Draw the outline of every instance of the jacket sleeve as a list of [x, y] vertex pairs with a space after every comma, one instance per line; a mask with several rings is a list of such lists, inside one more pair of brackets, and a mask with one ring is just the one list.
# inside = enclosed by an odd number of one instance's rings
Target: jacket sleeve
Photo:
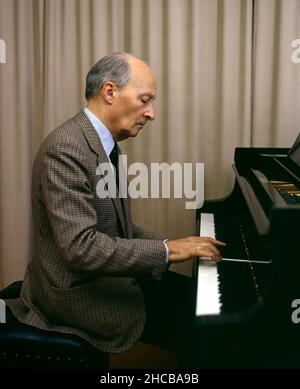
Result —
[[156, 239], [162, 240], [167, 239], [164, 237], [146, 230], [134, 224], [132, 224], [132, 228], [133, 238], [138, 239], [145, 239], [158, 240]]
[[95, 195], [94, 190], [91, 186], [91, 173], [88, 167], [88, 157], [82, 147], [73, 140], [63, 139], [65, 140], [53, 142], [46, 147], [44, 152], [40, 154], [38, 166], [40, 167], [34, 174], [40, 175], [40, 200], [46, 209], [47, 217], [53, 233], [55, 243], [60, 251], [69, 268], [77, 272], [96, 272], [100, 274], [120, 276], [145, 276], [159, 278], [165, 269], [165, 246], [161, 240], [153, 240], [148, 235], [136, 233], [135, 236], [143, 239], [125, 239], [118, 237], [111, 237], [97, 230], [97, 213], [95, 207]]

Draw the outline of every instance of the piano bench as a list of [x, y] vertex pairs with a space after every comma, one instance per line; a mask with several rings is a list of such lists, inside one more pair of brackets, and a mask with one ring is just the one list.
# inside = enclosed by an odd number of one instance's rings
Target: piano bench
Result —
[[[42, 330], [19, 322], [11, 313], [8, 308], [6, 311], [6, 323], [0, 323], [0, 366], [4, 368], [103, 368], [108, 368], [109, 364], [109, 354], [101, 351], [93, 347], [87, 342], [79, 337], [74, 335]], [[17, 281], [0, 291], [0, 299], [17, 298], [20, 294], [22, 281]]]

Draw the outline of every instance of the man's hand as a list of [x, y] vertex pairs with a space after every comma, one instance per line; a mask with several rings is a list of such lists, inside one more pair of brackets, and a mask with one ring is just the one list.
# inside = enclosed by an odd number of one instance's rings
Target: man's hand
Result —
[[173, 240], [169, 240], [165, 242], [168, 248], [169, 252], [169, 263], [183, 262], [196, 257], [206, 257], [218, 263], [221, 259], [220, 253], [216, 246], [225, 246], [226, 244], [213, 238], [209, 237], [204, 237], [190, 236], [190, 237], [179, 239]]

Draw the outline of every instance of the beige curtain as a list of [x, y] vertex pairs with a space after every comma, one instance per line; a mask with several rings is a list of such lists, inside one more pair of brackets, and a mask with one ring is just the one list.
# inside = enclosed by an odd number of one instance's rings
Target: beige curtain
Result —
[[[152, 162], [205, 162], [205, 198], [223, 197], [230, 192], [234, 181], [231, 167], [235, 146], [289, 146], [300, 128], [299, 102], [300, 96], [300, 65], [291, 61], [291, 41], [300, 37], [300, 0], [30, 0], [0, 0], [0, 38], [6, 42], [6, 64], [0, 63], [0, 218], [0, 287], [22, 277], [31, 252], [31, 229], [30, 186], [32, 161], [38, 146], [47, 133], [79, 110], [84, 104], [85, 75], [91, 65], [108, 52], [127, 51], [146, 60], [157, 74], [158, 92], [156, 107], [156, 119], [137, 138], [122, 142], [121, 147], [128, 155], [129, 162], [140, 161], [148, 165]], [[185, 199], [138, 199], [133, 201], [133, 213], [136, 222], [151, 230], [173, 237], [195, 233], [195, 212], [184, 208]], [[191, 265], [183, 264], [177, 271], [188, 273]]]
[[43, 137], [43, 121], [42, 100], [43, 96], [42, 67], [43, 60], [42, 21], [42, 3], [34, 0], [13, 1], [7, 0], [0, 0], [0, 38], [6, 42], [6, 63], [0, 65], [0, 223], [0, 287], [5, 285], [14, 280], [22, 278], [27, 261], [30, 257], [31, 233], [30, 185], [32, 160], [36, 150]]
[[300, 131], [300, 65], [292, 62], [292, 53], [294, 49], [291, 45], [293, 40], [300, 39], [300, 0], [266, 0], [255, 1], [254, 19], [255, 23], [253, 69], [253, 87], [252, 132], [251, 137], [253, 145], [289, 147]]

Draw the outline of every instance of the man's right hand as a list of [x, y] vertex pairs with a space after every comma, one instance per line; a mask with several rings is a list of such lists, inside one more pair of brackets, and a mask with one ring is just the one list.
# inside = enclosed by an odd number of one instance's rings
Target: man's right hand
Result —
[[206, 257], [218, 263], [221, 259], [220, 253], [216, 246], [225, 246], [226, 244], [213, 238], [209, 237], [204, 237], [190, 236], [190, 237], [173, 240], [168, 240], [164, 243], [167, 245], [169, 252], [169, 263], [183, 262], [192, 259], [196, 257]]

